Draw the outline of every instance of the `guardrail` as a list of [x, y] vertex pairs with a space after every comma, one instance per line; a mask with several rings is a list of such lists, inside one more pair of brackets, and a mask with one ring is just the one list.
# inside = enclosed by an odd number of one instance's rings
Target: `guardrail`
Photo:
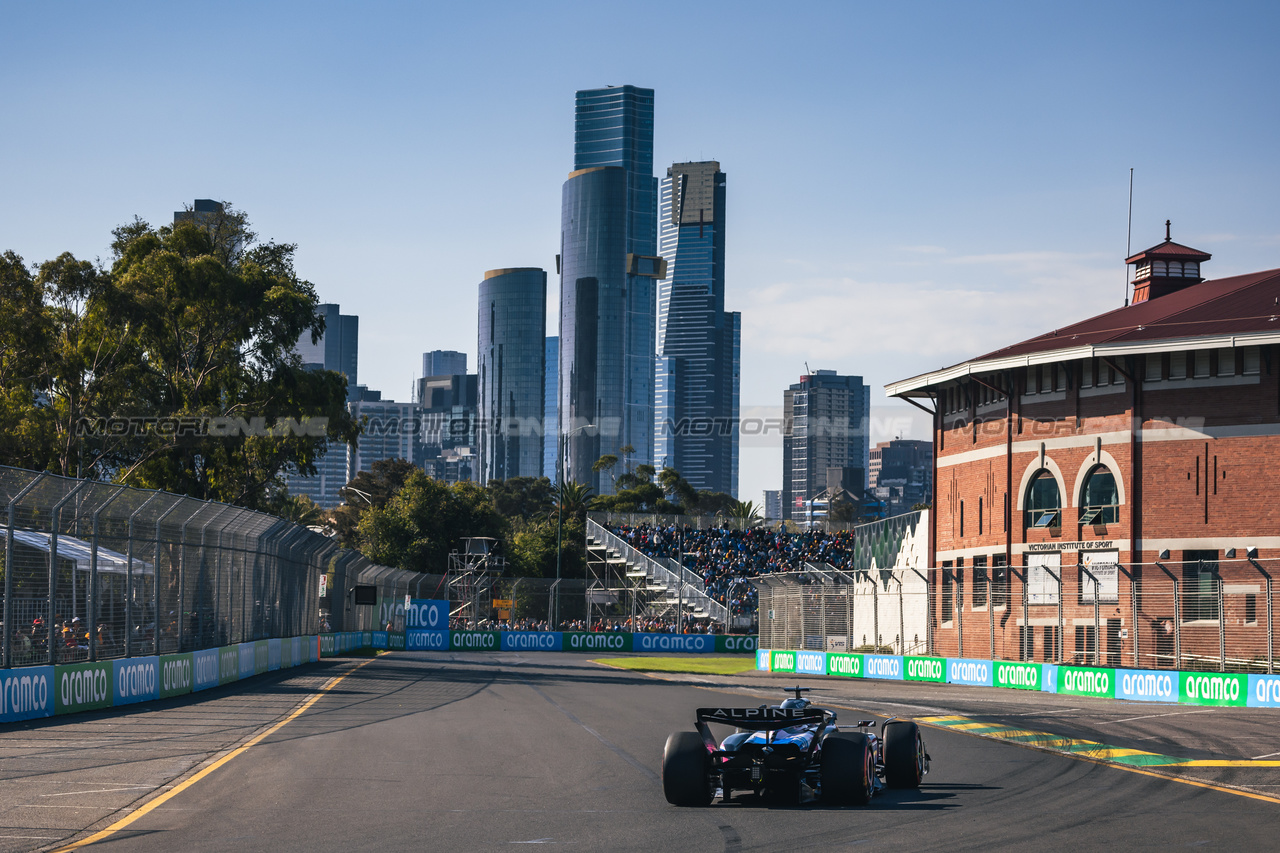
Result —
[[270, 671], [289, 668], [320, 659], [320, 645], [316, 636], [261, 640], [190, 652], [144, 656], [106, 661], [37, 666], [0, 670], [0, 723], [34, 719], [107, 708], [172, 697], [201, 691]]
[[1039, 691], [1082, 697], [1213, 706], [1280, 707], [1280, 676], [1262, 673], [1221, 673], [1088, 667], [1044, 663], [798, 650], [757, 649], [757, 670], [823, 676], [942, 683]]

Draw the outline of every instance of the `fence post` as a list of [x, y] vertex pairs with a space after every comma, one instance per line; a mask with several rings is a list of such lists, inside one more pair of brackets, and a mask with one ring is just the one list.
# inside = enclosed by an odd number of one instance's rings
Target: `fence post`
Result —
[[[9, 517], [5, 524], [4, 577], [4, 630], [3, 655], [3, 669], [9, 669], [13, 662], [13, 527], [19, 501], [23, 498], [45, 478], [45, 474], [36, 474], [9, 502]], [[1271, 606], [1268, 600], [1267, 607]]]
[[894, 578], [898, 581], [899, 593], [898, 597], [899, 601], [900, 637], [901, 637], [900, 650], [900, 654], [905, 655], [906, 651], [905, 630], [905, 613], [903, 579], [895, 573]]
[[1265, 579], [1266, 583], [1267, 627], [1267, 644], [1268, 674], [1274, 674], [1273, 639], [1272, 580], [1269, 574]]
[[[1034, 638], [1029, 618], [1029, 598], [1027, 585], [1028, 575], [1028, 566], [1024, 563], [1022, 569], [1021, 582], [1023, 622], [1023, 630], [1020, 634], [1019, 640], [1020, 648], [1020, 658], [1029, 661], [1034, 660]], [[1012, 574], [1012, 566], [1009, 570]]]
[[880, 653], [880, 636], [878, 612], [878, 583], [875, 578], [869, 574], [868, 576], [872, 584], [873, 622], [873, 629], [872, 644], [874, 653]]
[[[57, 547], [62, 507], [91, 481], [82, 480], [54, 505], [51, 511], [49, 545], [47, 639], [48, 643], [47, 660], [49, 664], [56, 664], [55, 624], [57, 581]], [[75, 570], [73, 565], [72, 574], [72, 584], [74, 593]]]
[[91, 557], [87, 609], [88, 651], [89, 661], [96, 661], [98, 651], [97, 636], [98, 582], [98, 565], [100, 526], [100, 517], [103, 511], [121, 494], [127, 490], [127, 486], [119, 486], [93, 514], [92, 527]]
[[992, 595], [992, 575], [995, 567], [989, 567], [986, 582], [986, 589], [987, 593], [986, 597], [989, 616], [990, 640], [990, 659], [994, 661], [996, 657], [995, 648], [995, 625], [994, 612], [995, 608], [994, 599]]
[[1219, 672], [1226, 672], [1226, 636], [1225, 589], [1223, 580], [1220, 573], [1217, 580], [1217, 601], [1219, 632], [1220, 659]]
[[1139, 610], [1137, 589], [1138, 581], [1134, 574], [1130, 574], [1131, 599], [1132, 615], [1132, 624], [1131, 629], [1133, 633], [1133, 668], [1139, 668], [1139, 643], [1138, 614]]
[[1174, 664], [1173, 669], [1180, 670], [1181, 666], [1181, 624], [1182, 620], [1179, 593], [1179, 582], [1175, 579], [1172, 579], [1174, 612], [1173, 618], [1175, 650], [1174, 651]]
[[161, 533], [161, 524], [165, 518], [182, 504], [182, 499], [180, 498], [157, 518], [155, 525], [155, 558], [153, 566], [153, 610], [154, 614], [153, 631], [152, 654], [160, 655], [160, 620], [161, 616], [160, 589]]

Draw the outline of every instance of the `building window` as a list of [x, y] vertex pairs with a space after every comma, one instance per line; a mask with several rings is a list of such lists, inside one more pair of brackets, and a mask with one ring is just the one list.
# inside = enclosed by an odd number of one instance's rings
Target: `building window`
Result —
[[1096, 638], [1095, 625], [1075, 625], [1075, 662], [1079, 665], [1096, 665]]
[[1194, 378], [1206, 378], [1211, 375], [1210, 366], [1210, 350], [1197, 350], [1194, 354]]
[[1080, 363], [1081, 374], [1080, 375], [1080, 388], [1089, 388], [1093, 386], [1094, 382], [1093, 378], [1094, 374], [1094, 359], [1082, 359]]
[[1219, 618], [1218, 605], [1218, 551], [1190, 550], [1183, 552], [1182, 616], [1183, 622], [1196, 621], [1215, 621]]
[[972, 607], [977, 608], [987, 607], [988, 602], [988, 585], [989, 581], [987, 563], [987, 559], [984, 555], [974, 558], [973, 572], [974, 582], [972, 593]]
[[959, 537], [964, 537], [964, 502], [962, 499], [959, 503]]
[[951, 561], [944, 561], [942, 571], [942, 589], [941, 622], [949, 623], [953, 620], [954, 604], [954, 574]]
[[1156, 382], [1161, 381], [1163, 369], [1163, 357], [1159, 354], [1149, 354], [1145, 356], [1145, 372], [1144, 377], [1146, 382]]
[[1169, 378], [1172, 380], [1179, 380], [1187, 378], [1187, 352], [1175, 352], [1170, 354], [1170, 363]]
[[1025, 661], [1030, 661], [1034, 659], [1034, 628], [1032, 627], [1023, 625], [1018, 628], [1019, 634], [1020, 660]]
[[1009, 597], [1009, 572], [1005, 555], [1001, 554], [993, 556], [991, 569], [992, 583], [991, 603], [993, 607], [1000, 608], [1007, 606]]
[[1243, 349], [1243, 366], [1242, 373], [1245, 375], [1260, 375], [1260, 348], [1257, 346], [1250, 346]]
[[1057, 626], [1044, 626], [1044, 633], [1043, 656], [1045, 662], [1057, 662], [1060, 658], [1060, 638]]
[[1048, 470], [1042, 469], [1033, 479], [1028, 489], [1025, 505], [1024, 523], [1026, 527], [1061, 528], [1061, 499], [1056, 480]]
[[1236, 375], [1236, 364], [1235, 349], [1229, 347], [1218, 349], [1216, 354], [1217, 360], [1217, 364], [1216, 375], [1222, 377], [1228, 377]]
[[979, 496], [977, 521], [978, 523], [978, 535], [981, 536], [984, 531], [984, 498]]
[[1245, 594], [1245, 611], [1244, 622], [1248, 625], [1257, 625], [1257, 594]]
[[1119, 503], [1118, 490], [1113, 473], [1104, 466], [1098, 465], [1091, 470], [1086, 479], [1081, 500], [1080, 524], [1108, 524], [1119, 523], [1118, 511]]

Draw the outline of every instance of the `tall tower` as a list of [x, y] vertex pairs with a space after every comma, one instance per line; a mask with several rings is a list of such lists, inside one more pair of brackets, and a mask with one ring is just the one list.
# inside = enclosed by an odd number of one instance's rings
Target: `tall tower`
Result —
[[602, 454], [611, 453], [637, 464], [651, 462], [654, 399], [655, 281], [663, 277], [663, 261], [656, 253], [656, 221], [657, 183], [652, 174], [653, 90], [629, 86], [579, 91], [576, 96], [574, 169], [564, 184], [562, 198], [559, 418], [565, 480], [590, 485], [598, 494], [611, 491], [611, 482], [590, 469]]
[[[325, 303], [317, 306], [317, 314], [325, 320], [325, 329], [319, 339], [313, 342], [310, 332], [304, 332], [294, 346], [304, 366], [310, 369], [335, 371], [345, 375], [347, 382], [347, 404], [357, 401], [359, 316], [341, 314], [339, 304]], [[317, 474], [313, 477], [306, 477], [296, 474], [286, 474], [286, 486], [292, 495], [308, 494], [321, 508], [337, 507], [343, 499], [339, 491], [355, 473], [348, 471], [347, 448], [340, 444], [330, 443], [324, 455], [316, 462]]]
[[831, 370], [817, 370], [784, 391], [784, 432], [782, 513], [784, 519], [800, 519], [804, 511], [804, 504], [828, 488], [832, 473], [838, 469], [843, 486], [860, 493], [866, 489], [866, 473], [869, 462], [869, 391], [860, 376], [842, 376]]
[[659, 242], [668, 275], [658, 283], [654, 465], [674, 467], [697, 489], [737, 494], [737, 475], [740, 314], [725, 311], [725, 177], [717, 161], [673, 164], [660, 184]]
[[544, 406], [546, 327], [546, 273], [537, 267], [489, 270], [479, 288], [478, 345], [478, 389], [480, 412], [478, 427], [481, 485], [492, 479], [504, 480], [516, 477], [537, 477], [542, 475], [542, 418]]

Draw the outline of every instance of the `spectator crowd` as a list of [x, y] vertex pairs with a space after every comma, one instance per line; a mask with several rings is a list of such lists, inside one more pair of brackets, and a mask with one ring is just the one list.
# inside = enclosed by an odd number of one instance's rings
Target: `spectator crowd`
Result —
[[817, 530], [796, 532], [758, 527], [744, 530], [716, 527], [699, 529], [676, 525], [657, 526], [646, 523], [638, 526], [610, 525], [607, 529], [649, 557], [683, 560], [683, 565], [703, 578], [708, 595], [727, 606], [733, 615], [754, 614], [758, 605], [756, 589], [745, 580], [765, 574], [800, 570], [806, 563], [829, 564], [838, 569], [852, 569], [854, 564], [854, 533], [850, 531], [828, 532]]

